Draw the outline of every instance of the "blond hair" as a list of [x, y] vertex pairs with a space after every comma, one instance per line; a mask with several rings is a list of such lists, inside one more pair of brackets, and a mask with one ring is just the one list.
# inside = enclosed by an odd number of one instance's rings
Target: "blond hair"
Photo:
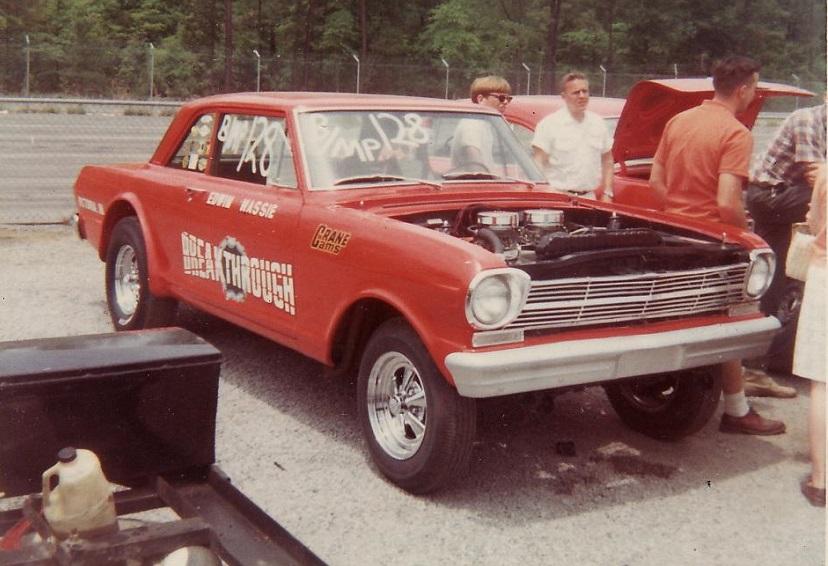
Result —
[[500, 93], [511, 94], [511, 86], [505, 78], [495, 75], [489, 75], [475, 79], [472, 83], [470, 89], [470, 97], [473, 103], [477, 103], [477, 96], [493, 93]]

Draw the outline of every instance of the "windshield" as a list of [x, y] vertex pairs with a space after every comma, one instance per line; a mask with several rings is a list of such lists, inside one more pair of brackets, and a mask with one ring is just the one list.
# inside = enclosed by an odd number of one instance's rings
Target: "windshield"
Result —
[[344, 189], [374, 184], [403, 183], [424, 183], [438, 186], [445, 182], [506, 181], [543, 182], [543, 177], [515, 137], [507, 123], [499, 116], [475, 113], [361, 110], [346, 111], [307, 112], [299, 114], [298, 124], [303, 156], [309, 172], [310, 187], [314, 189]]

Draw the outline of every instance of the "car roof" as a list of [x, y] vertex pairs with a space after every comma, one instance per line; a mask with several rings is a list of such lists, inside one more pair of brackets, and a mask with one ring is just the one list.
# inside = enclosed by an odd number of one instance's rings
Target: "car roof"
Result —
[[423, 110], [471, 111], [498, 114], [495, 110], [468, 102], [462, 102], [432, 98], [397, 95], [324, 92], [242, 92], [216, 95], [196, 99], [186, 104], [189, 111], [205, 107], [249, 108], [256, 109], [276, 107], [285, 111], [302, 110], [381, 108], [417, 108]]
[[[565, 106], [564, 102], [560, 95], [516, 95], [503, 113], [509, 119], [530, 125], [533, 129], [539, 120], [545, 116]], [[605, 118], [617, 117], [621, 115], [625, 102], [624, 98], [599, 97], [591, 96], [589, 104], [589, 110]]]

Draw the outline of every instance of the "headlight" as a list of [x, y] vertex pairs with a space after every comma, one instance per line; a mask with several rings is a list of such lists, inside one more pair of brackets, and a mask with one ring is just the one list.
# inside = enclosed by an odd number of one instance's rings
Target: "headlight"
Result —
[[510, 268], [488, 270], [480, 273], [471, 281], [467, 295], [465, 309], [468, 322], [477, 329], [488, 330], [501, 327], [511, 322], [521, 311], [525, 303], [528, 293], [530, 278], [525, 272]]
[[747, 297], [751, 299], [758, 299], [766, 292], [771, 283], [776, 267], [776, 258], [774, 253], [768, 249], [752, 250], [750, 254], [751, 262], [746, 276], [745, 283], [744, 292]]

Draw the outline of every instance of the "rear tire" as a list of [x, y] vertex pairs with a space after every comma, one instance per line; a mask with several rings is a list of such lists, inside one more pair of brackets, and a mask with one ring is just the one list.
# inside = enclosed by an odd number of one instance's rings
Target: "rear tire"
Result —
[[696, 432], [706, 424], [717, 407], [721, 393], [721, 371], [718, 365], [648, 376], [611, 383], [604, 386], [610, 402], [621, 420], [633, 430], [660, 440], [676, 440]]
[[448, 484], [466, 471], [470, 459], [476, 428], [475, 400], [460, 396], [441, 374], [415, 332], [402, 319], [392, 319], [382, 324], [370, 338], [361, 361], [358, 382], [358, 409], [361, 425], [373, 460], [384, 476], [404, 490], [416, 494], [432, 492]]
[[114, 227], [106, 253], [106, 268], [105, 272], [107, 301], [113, 326], [116, 331], [134, 330], [157, 327], [170, 326], [175, 320], [177, 302], [173, 299], [156, 297], [149, 291], [149, 277], [146, 248], [138, 219], [134, 217], [127, 217], [120, 220]]

